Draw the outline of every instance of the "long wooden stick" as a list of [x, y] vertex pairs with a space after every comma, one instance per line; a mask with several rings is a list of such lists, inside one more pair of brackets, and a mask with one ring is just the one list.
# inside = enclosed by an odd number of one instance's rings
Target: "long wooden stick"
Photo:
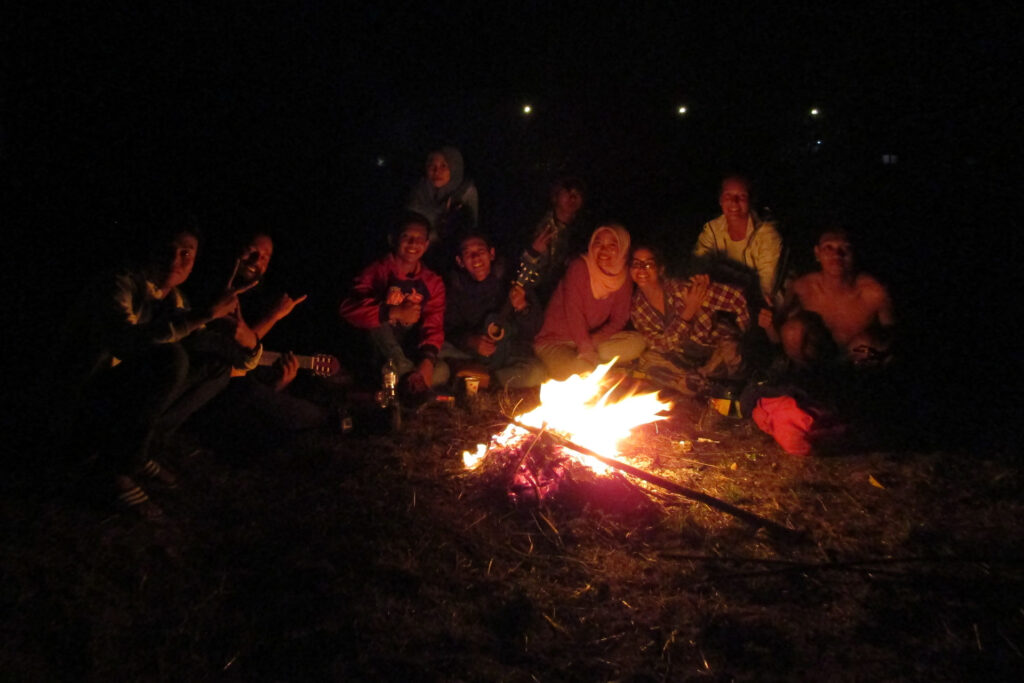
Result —
[[770, 531], [796, 539], [806, 540], [806, 533], [782, 525], [702, 492], [682, 486], [665, 478], [628, 464], [603, 455], [551, 432], [538, 429], [512, 419], [513, 424], [540, 437], [545, 437], [562, 446], [597, 459], [606, 465], [618, 469], [643, 480], [672, 492], [705, 504], [713, 508], [736, 517], [756, 527], [762, 527]]

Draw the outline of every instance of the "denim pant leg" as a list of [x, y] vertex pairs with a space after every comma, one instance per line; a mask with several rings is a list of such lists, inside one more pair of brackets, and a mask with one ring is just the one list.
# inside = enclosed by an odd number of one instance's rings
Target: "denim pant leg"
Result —
[[98, 449], [104, 454], [105, 465], [118, 474], [130, 474], [141, 467], [149, 458], [150, 445], [162, 417], [187, 385], [189, 367], [187, 354], [180, 344], [151, 344], [116, 366], [102, 373], [90, 386], [90, 412], [95, 423], [94, 432]]
[[438, 359], [453, 360], [466, 360], [475, 358], [475, 356], [467, 352], [460, 349], [452, 344], [448, 341], [444, 341], [438, 355]]
[[530, 388], [538, 386], [548, 379], [548, 374], [543, 363], [532, 355], [528, 357], [511, 357], [507, 365], [494, 371], [495, 380], [501, 388], [516, 389]]
[[179, 427], [194, 413], [225, 389], [230, 379], [230, 369], [226, 364], [210, 359], [197, 360], [190, 357], [188, 370], [180, 390], [160, 417], [156, 421], [155, 428], [158, 433], [164, 435], [171, 433]]
[[394, 326], [386, 323], [369, 330], [369, 336], [374, 352], [374, 363], [379, 366], [384, 364], [388, 358], [395, 364], [399, 377], [403, 376], [414, 369], [414, 365], [407, 355], [401, 343], [408, 329]]
[[451, 372], [449, 365], [444, 360], [439, 358], [435, 361], [433, 374], [431, 384], [432, 387], [436, 388], [446, 384], [449, 381]]

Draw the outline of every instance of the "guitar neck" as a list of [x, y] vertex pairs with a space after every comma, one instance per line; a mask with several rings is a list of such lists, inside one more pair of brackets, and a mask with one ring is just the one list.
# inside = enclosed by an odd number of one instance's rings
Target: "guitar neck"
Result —
[[[326, 377], [332, 377], [340, 373], [341, 367], [337, 358], [328, 354], [317, 354], [311, 356], [295, 355], [300, 369], [307, 370], [319, 376]], [[278, 352], [264, 350], [258, 364], [265, 367], [273, 364], [283, 355]]]
[[[278, 352], [264, 350], [259, 362], [260, 366], [269, 366], [276, 362], [283, 354]], [[298, 360], [300, 369], [310, 370], [313, 369], [313, 364], [314, 358], [311, 356], [295, 355], [296, 359]]]

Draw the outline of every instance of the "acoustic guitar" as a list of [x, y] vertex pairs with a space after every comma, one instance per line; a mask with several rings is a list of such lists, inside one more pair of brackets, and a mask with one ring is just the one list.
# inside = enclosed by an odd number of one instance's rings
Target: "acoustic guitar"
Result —
[[[492, 341], [498, 343], [515, 333], [514, 316], [514, 310], [511, 303], [507, 299], [500, 311], [487, 315], [484, 324], [484, 332]], [[515, 286], [521, 287], [528, 292], [539, 280], [540, 273], [533, 265], [521, 259], [514, 278], [510, 285], [509, 289]]]

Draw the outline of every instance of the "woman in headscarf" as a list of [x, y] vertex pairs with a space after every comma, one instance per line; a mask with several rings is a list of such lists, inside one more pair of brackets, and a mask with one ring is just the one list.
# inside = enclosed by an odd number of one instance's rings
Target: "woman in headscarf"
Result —
[[626, 266], [630, 243], [629, 233], [620, 225], [612, 224], [597, 228], [591, 236], [587, 253], [573, 260], [558, 285], [546, 310], [544, 323], [534, 342], [534, 352], [543, 361], [553, 379], [563, 380], [574, 374], [592, 371], [600, 363], [607, 363], [617, 356], [620, 362], [629, 362], [639, 357], [646, 345], [640, 333], [623, 331], [629, 319], [633, 283], [629, 277]]
[[429, 239], [434, 253], [429, 255], [436, 261], [440, 259], [441, 272], [450, 267], [449, 249], [444, 248], [477, 227], [479, 202], [477, 190], [472, 180], [465, 177], [463, 157], [456, 147], [446, 146], [430, 152], [427, 157], [424, 175], [413, 188], [407, 204], [408, 209], [425, 217], [430, 221]]

